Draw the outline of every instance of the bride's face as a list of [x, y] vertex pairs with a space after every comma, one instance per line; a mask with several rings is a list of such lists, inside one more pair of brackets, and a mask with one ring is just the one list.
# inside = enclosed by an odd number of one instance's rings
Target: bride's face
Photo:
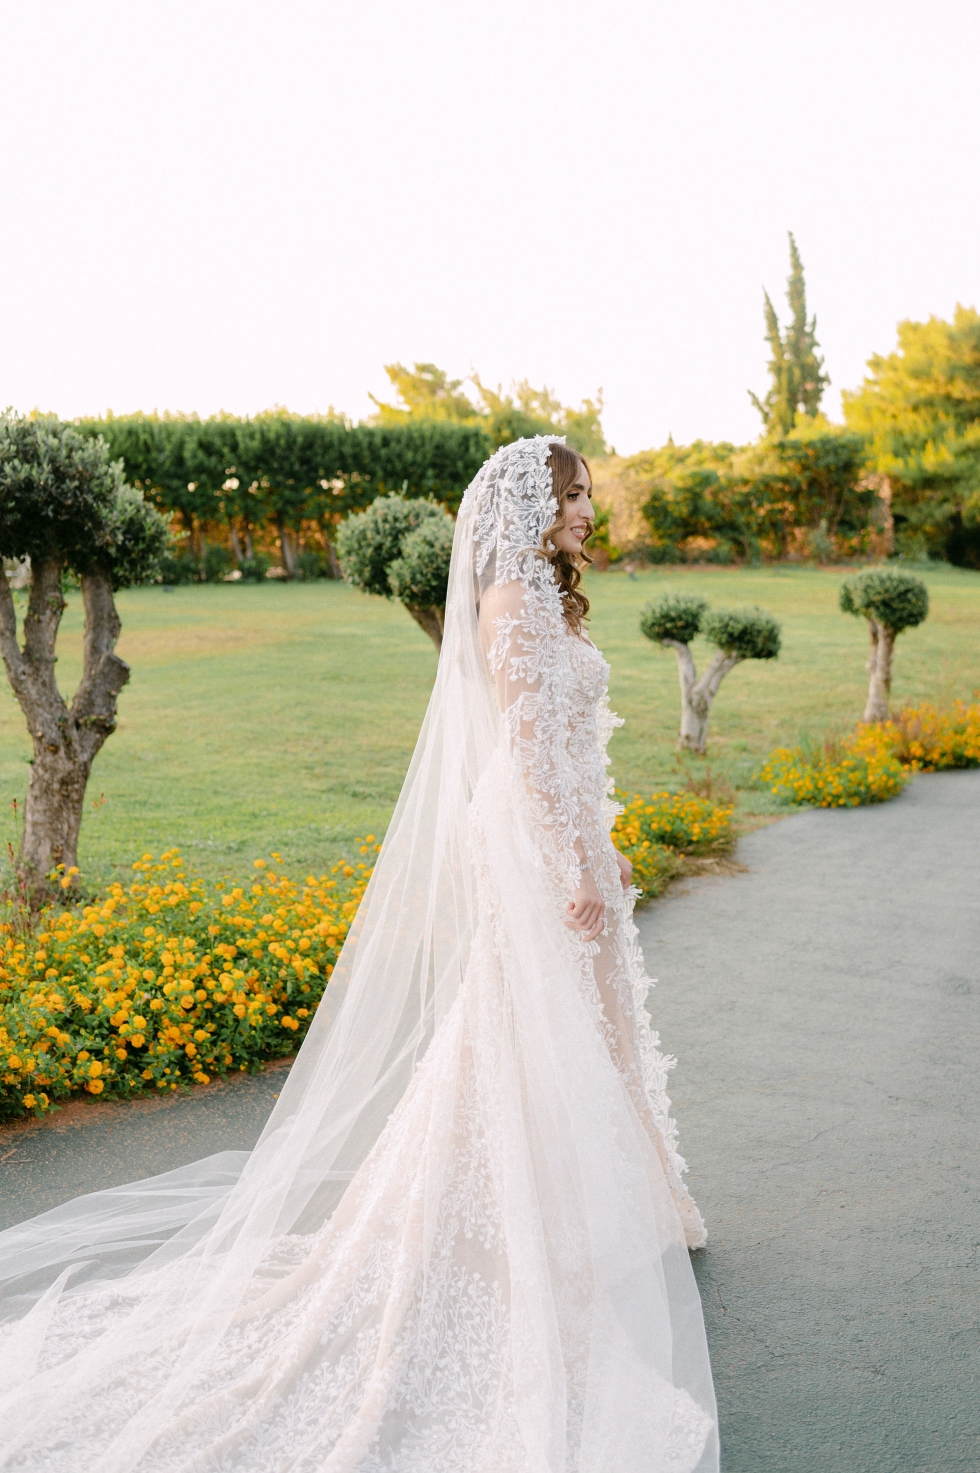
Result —
[[564, 500], [565, 525], [552, 535], [552, 540], [558, 550], [573, 555], [581, 552], [584, 541], [591, 531], [594, 517], [591, 500], [592, 490], [589, 477], [583, 464], [579, 461], [579, 470], [576, 479], [568, 489]]

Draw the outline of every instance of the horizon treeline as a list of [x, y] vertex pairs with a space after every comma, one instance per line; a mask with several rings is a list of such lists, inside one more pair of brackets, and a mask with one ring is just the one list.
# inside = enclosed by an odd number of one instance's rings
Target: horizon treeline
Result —
[[497, 446], [534, 433], [562, 435], [592, 462], [605, 556], [726, 563], [782, 558], [828, 561], [893, 555], [941, 559], [980, 570], [980, 313], [958, 306], [952, 321], [901, 322], [896, 352], [871, 357], [863, 385], [843, 394], [843, 424], [832, 423], [820, 409], [827, 378], [807, 302], [802, 259], [790, 234], [789, 316], [784, 327], [767, 293], [763, 298], [769, 381], [765, 395], [750, 394], [763, 422], [759, 439], [746, 445], [698, 440], [617, 458], [602, 427], [602, 391], [575, 410], [524, 380], [504, 394], [471, 375], [472, 393], [433, 363], [385, 365], [397, 402], [375, 401], [375, 414], [358, 426], [337, 413], [303, 417], [278, 408], [252, 417], [138, 414], [76, 421], [85, 432], [103, 436], [131, 482], [174, 520], [180, 543], [168, 563], [168, 578], [243, 576], [337, 576], [335, 536], [342, 519], [384, 493], [431, 498], [454, 512], [471, 477]]

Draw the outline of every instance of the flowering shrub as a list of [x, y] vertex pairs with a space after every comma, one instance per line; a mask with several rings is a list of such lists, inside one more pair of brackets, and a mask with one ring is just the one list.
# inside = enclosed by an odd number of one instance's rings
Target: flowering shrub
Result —
[[[95, 1096], [126, 1097], [147, 1090], [170, 1090], [293, 1052], [304, 1037], [370, 877], [370, 864], [336, 865], [329, 874], [298, 884], [258, 860], [253, 885], [208, 884], [188, 874], [177, 850], [155, 859], [149, 854], [132, 867], [138, 876], [131, 885], [112, 884], [104, 898], [78, 910], [49, 906], [32, 935], [19, 934], [11, 924], [0, 926], [0, 1116], [44, 1114], [55, 1100], [81, 1090]], [[376, 853], [373, 836], [367, 836], [360, 853]]]
[[681, 871], [680, 855], [699, 855], [722, 852], [733, 843], [732, 806], [717, 804], [688, 792], [669, 793], [664, 790], [645, 798], [637, 796], [626, 802], [611, 831], [615, 844], [632, 862], [634, 883], [647, 895], [659, 894], [673, 876]]
[[759, 774], [760, 779], [777, 796], [796, 803], [825, 807], [855, 806], [890, 799], [901, 791], [907, 776], [894, 753], [893, 737], [886, 726], [868, 725], [839, 741], [829, 740], [818, 746], [777, 749], [771, 753]]
[[980, 703], [970, 706], [958, 699], [950, 710], [942, 711], [927, 701], [901, 710], [887, 723], [892, 736], [893, 750], [900, 763], [914, 770], [929, 771], [980, 766]]

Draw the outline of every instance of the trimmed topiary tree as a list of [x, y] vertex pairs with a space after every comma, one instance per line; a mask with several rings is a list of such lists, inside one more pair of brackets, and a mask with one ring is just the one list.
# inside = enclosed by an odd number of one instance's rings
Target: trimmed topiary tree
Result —
[[[677, 659], [682, 705], [679, 745], [703, 756], [706, 749], [708, 719], [711, 706], [725, 675], [745, 659], [772, 659], [778, 657], [781, 641], [780, 626], [772, 615], [758, 608], [711, 611], [705, 599], [687, 595], [667, 595], [658, 602], [647, 606], [641, 614], [640, 629], [647, 638], [674, 650]], [[699, 632], [719, 648], [699, 680], [689, 644]]]
[[455, 526], [451, 516], [426, 519], [403, 539], [400, 557], [388, 568], [388, 577], [394, 596], [398, 598], [440, 649], [443, 635], [446, 598]]
[[434, 643], [438, 652], [441, 648], [451, 552], [455, 522], [438, 503], [394, 495], [377, 498], [365, 512], [349, 516], [338, 531], [337, 548], [347, 581], [369, 593], [390, 599], [397, 598]]
[[[30, 559], [31, 581], [21, 645], [13, 596], [6, 575], [0, 576], [0, 646], [7, 676], [25, 716], [34, 750], [18, 864], [19, 875], [31, 893], [44, 892], [48, 874], [58, 866], [75, 867], [85, 791], [94, 757], [116, 726], [116, 700], [130, 669], [113, 651], [121, 627], [113, 596], [114, 590], [149, 579], [156, 571], [171, 539], [166, 522], [122, 477], [121, 462], [111, 463], [106, 445], [52, 418], [28, 418], [9, 411], [0, 416], [0, 554], [7, 559]], [[79, 576], [85, 615], [82, 678], [69, 705], [60, 693], [55, 676], [57, 633], [66, 603], [61, 589], [65, 574]]]
[[839, 601], [842, 612], [868, 619], [870, 651], [866, 667], [869, 673], [869, 690], [863, 720], [868, 723], [888, 720], [893, 657], [895, 639], [904, 629], [917, 626], [927, 617], [929, 608], [928, 592], [924, 583], [913, 575], [894, 569], [874, 569], [844, 581], [841, 587]]

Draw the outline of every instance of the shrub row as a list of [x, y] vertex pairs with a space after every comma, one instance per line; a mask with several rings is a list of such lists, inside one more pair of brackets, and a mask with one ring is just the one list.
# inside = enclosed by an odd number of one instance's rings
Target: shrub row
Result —
[[[298, 884], [260, 860], [251, 887], [205, 881], [189, 875], [178, 850], [155, 859], [149, 855], [133, 866], [137, 877], [128, 887], [114, 883], [101, 901], [76, 909], [54, 906], [41, 914], [40, 926], [22, 934], [9, 922], [0, 931], [0, 1118], [48, 1112], [53, 1102], [76, 1092], [124, 1098], [146, 1091], [172, 1091], [294, 1052], [305, 1035], [372, 871], [368, 863], [335, 866], [331, 873]], [[375, 840], [369, 835], [360, 852], [373, 858]]]
[[223, 544], [230, 538], [239, 562], [239, 537], [250, 560], [252, 533], [301, 536], [304, 528], [329, 538], [340, 517], [364, 508], [385, 491], [433, 498], [455, 511], [466, 487], [493, 448], [487, 434], [479, 425], [429, 421], [393, 425], [351, 425], [336, 415], [304, 417], [279, 409], [243, 419], [223, 414], [203, 421], [196, 416], [139, 414], [77, 421], [81, 433], [103, 438], [113, 459], [122, 459], [126, 479], [194, 537], [193, 558], [203, 576], [211, 576], [198, 536], [203, 529]]

